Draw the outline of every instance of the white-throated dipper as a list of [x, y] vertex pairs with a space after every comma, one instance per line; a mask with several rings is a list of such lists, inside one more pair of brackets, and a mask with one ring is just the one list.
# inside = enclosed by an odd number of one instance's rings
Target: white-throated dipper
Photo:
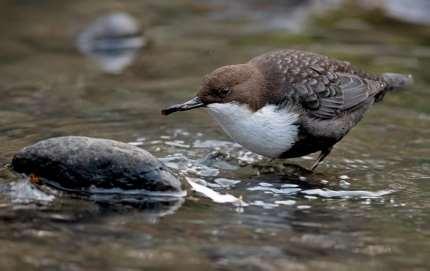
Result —
[[385, 94], [391, 90], [403, 87], [412, 83], [412, 76], [385, 72], [379, 76], [363, 72], [347, 62], [329, 58], [319, 54], [297, 50], [280, 50], [258, 56], [243, 64], [224, 66], [205, 76], [203, 83], [196, 97], [182, 104], [172, 106], [161, 111], [165, 115], [179, 111], [184, 111], [205, 106], [211, 115], [232, 139], [246, 148], [254, 152], [270, 158], [293, 158], [320, 151], [320, 155], [312, 167], [312, 171], [329, 154], [335, 144], [341, 140], [362, 118], [371, 105], [382, 100]]

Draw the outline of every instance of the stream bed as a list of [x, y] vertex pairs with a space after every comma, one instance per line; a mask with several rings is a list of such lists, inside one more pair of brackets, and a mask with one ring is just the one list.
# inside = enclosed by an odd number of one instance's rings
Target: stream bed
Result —
[[[419, 15], [422, 10], [430, 11], [426, 1], [416, 1], [405, 14], [395, 1], [387, 1], [387, 7], [370, 7], [350, 1], [251, 1], [194, 1], [190, 0], [132, 1], [81, 1], [1, 1], [0, 6], [0, 260], [0, 270], [319, 270], [430, 270], [430, 22]], [[387, 95], [334, 149], [314, 174], [306, 170], [312, 165], [315, 154], [296, 159], [271, 161], [248, 151], [230, 140], [202, 109], [165, 117], [159, 113], [164, 106], [187, 100], [196, 93], [203, 75], [220, 66], [242, 62], [274, 48], [300, 48], [343, 59], [371, 72], [397, 72], [414, 74], [415, 84], [410, 89]], [[121, 140], [148, 150], [182, 176], [222, 194], [232, 194], [245, 204], [216, 203], [199, 193], [189, 191], [187, 197], [166, 202], [98, 195], [89, 200], [37, 189], [26, 179], [5, 168], [16, 151], [39, 140], [65, 135], [77, 135]], [[113, 11], [126, 13], [134, 17], [144, 39], [138, 38], [137, 47], [106, 69], [101, 59], [115, 54], [92, 56], [80, 52], [77, 45], [78, 35], [94, 20]]]

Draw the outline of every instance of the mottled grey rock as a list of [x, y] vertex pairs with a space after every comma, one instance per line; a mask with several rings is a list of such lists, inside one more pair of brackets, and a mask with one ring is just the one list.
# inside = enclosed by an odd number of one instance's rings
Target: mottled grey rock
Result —
[[182, 191], [180, 182], [169, 170], [165, 165], [147, 151], [131, 145], [111, 140], [72, 136], [66, 136], [44, 140], [20, 150], [14, 157], [12, 163], [12, 168], [19, 173], [33, 174], [49, 185], [66, 190], [81, 191], [96, 191], [100, 189], [142, 190], [152, 192], [178, 193]]

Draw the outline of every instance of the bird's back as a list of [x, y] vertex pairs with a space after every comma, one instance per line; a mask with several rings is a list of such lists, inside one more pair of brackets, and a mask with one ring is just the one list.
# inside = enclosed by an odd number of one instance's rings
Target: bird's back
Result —
[[362, 71], [352, 66], [349, 62], [332, 59], [322, 55], [298, 50], [282, 50], [269, 53], [256, 57], [249, 62], [259, 68], [268, 82], [266, 86], [268, 99], [270, 103], [293, 106], [302, 110], [305, 114], [318, 119], [334, 119], [342, 116], [359, 108], [369, 102], [374, 100], [374, 97], [385, 91], [388, 85], [383, 77], [369, 74]]
[[[321, 149], [326, 145], [332, 145], [339, 141], [353, 127], [361, 120], [365, 113], [374, 102], [381, 100], [384, 95], [393, 85], [383, 76], [369, 74], [355, 67], [348, 62], [334, 59], [319, 54], [297, 50], [282, 50], [267, 53], [251, 59], [249, 63], [258, 67], [266, 79], [267, 85], [267, 99], [269, 103], [276, 104], [280, 107], [288, 107], [300, 113], [301, 117], [298, 123], [300, 130], [299, 139], [295, 149], [291, 150], [290, 156], [298, 156]], [[401, 74], [393, 77], [398, 79], [407, 78]]]

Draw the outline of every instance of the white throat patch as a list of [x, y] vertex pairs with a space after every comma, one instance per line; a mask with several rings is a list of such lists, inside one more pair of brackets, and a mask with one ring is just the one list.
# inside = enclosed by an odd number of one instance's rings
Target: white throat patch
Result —
[[273, 158], [277, 158], [284, 152], [290, 149], [297, 139], [298, 131], [298, 126], [293, 124], [298, 120], [298, 114], [291, 112], [286, 109], [277, 110], [276, 105], [267, 105], [255, 112], [252, 112], [247, 105], [240, 105], [236, 103], [214, 103], [207, 106], [210, 114], [219, 124], [223, 129], [232, 139], [246, 148], [258, 154]]

